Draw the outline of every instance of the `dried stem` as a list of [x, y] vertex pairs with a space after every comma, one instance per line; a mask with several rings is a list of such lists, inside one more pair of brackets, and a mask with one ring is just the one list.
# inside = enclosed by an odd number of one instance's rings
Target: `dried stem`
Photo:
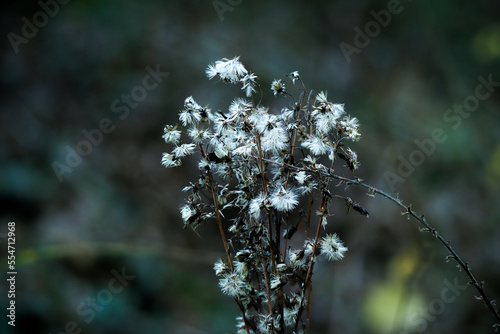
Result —
[[217, 198], [215, 190], [213, 186], [213, 181], [211, 175], [209, 178], [211, 183], [210, 188], [211, 186], [213, 200], [215, 208], [217, 219], [217, 221], [222, 240], [228, 259], [230, 268], [234, 270], [233, 264], [232, 262], [230, 253], [225, 235], [224, 229], [222, 225], [222, 222], [219, 210]]
[[[276, 261], [273, 248], [274, 248], [272, 244], [273, 240], [272, 225], [272, 220], [269, 212], [267, 216], [268, 216], [268, 223], [269, 237], [270, 243], [269, 247], [270, 249], [271, 261], [272, 265], [273, 273], [276, 274]], [[279, 236], [279, 232], [278, 230], [278, 234]]]
[[268, 194], [267, 193], [267, 185], [264, 168], [263, 163], [262, 149], [261, 144], [260, 135], [257, 131], [256, 136], [256, 142], [258, 150], [259, 158], [259, 168], [261, 173], [263, 188], [264, 193]]
[[[317, 226], [315, 237], [313, 245], [313, 249], [311, 258], [306, 277], [304, 283], [304, 289], [303, 293], [304, 297], [301, 302], [302, 304], [299, 310], [295, 327], [295, 331], [297, 331], [299, 319], [304, 308], [302, 307], [306, 292], [308, 292], [307, 303], [307, 319], [306, 328], [308, 328], [308, 324], [310, 308], [310, 299], [312, 286], [309, 284], [311, 277], [316, 255], [317, 246], [320, 234], [321, 228], [321, 219], [320, 219]], [[321, 197], [320, 209], [324, 207], [326, 201], [324, 193]]]
[[248, 323], [248, 319], [247, 319], [245, 314], [245, 310], [243, 306], [240, 301], [238, 301], [235, 297], [235, 300], [240, 309], [240, 310], [242, 313], [242, 317], [245, 327], [245, 331], [246, 329], [247, 334], [250, 334], [250, 331]]
[[446, 241], [437, 231], [437, 230], [429, 225], [423, 215], [418, 215], [415, 211], [411, 209], [411, 206], [406, 206], [397, 198], [390, 195], [383, 191], [362, 182], [362, 179], [351, 179], [329, 173], [329, 177], [339, 180], [348, 185], [356, 185], [365, 188], [390, 200], [405, 210], [403, 214], [407, 214], [411, 216], [424, 226], [425, 230], [429, 232], [440, 241], [449, 252], [451, 257], [457, 262], [459, 267], [464, 271], [470, 280], [469, 284], [474, 286], [480, 295], [482, 300], [490, 311], [494, 316], [500, 323], [500, 316], [491, 301], [487, 296], [484, 290], [473, 274], [467, 262], [464, 262], [450, 244], [450, 241]]
[[264, 250], [262, 244], [262, 242], [260, 245], [262, 257], [262, 263], [264, 279], [266, 287], [267, 296], [268, 300], [269, 313], [272, 317], [273, 312], [272, 307], [272, 302], [269, 285], [269, 281], [267, 273], [267, 270], [265, 262]]
[[[465, 272], [469, 279], [469, 284], [474, 286], [480, 295], [479, 299], [483, 300], [486, 306], [496, 319], [496, 320], [500, 322], [500, 315], [494, 306], [492, 302], [487, 296], [482, 286], [474, 276], [467, 262], [464, 262], [451, 245], [450, 241], [445, 240], [437, 231], [435, 228], [428, 224], [423, 215], [419, 215], [409, 206], [404, 205], [402, 201], [395, 197], [379, 189], [362, 182], [362, 179], [352, 179], [348, 178], [328, 172], [319, 170], [307, 169], [311, 172], [333, 179], [338, 180], [347, 185], [353, 185], [362, 187], [369, 190], [372, 194], [378, 194], [388, 199], [405, 210], [403, 214], [407, 214], [417, 220], [420, 224], [424, 226], [425, 230], [429, 232], [440, 241], [443, 246], [447, 249], [450, 254], [450, 258], [453, 258], [461, 269]], [[282, 164], [289, 168], [297, 169], [301, 170], [303, 168], [286, 164]]]
[[[217, 198], [216, 189], [215, 191], [214, 183], [215, 183], [211, 174], [208, 174], [209, 184], [211, 191], [217, 218], [217, 221], [222, 240], [228, 259], [229, 265], [232, 270], [234, 269], [230, 253], [222, 224], [222, 220], [220, 214]], [[199, 147], [201, 156], [206, 159], [206, 155], [204, 151], [203, 147], [200, 143]]]
[[[256, 135], [256, 139], [259, 157], [259, 167], [261, 174], [262, 180], [263, 192], [267, 194], [267, 182], [264, 169], [262, 151], [261, 143], [260, 139], [260, 135], [257, 131]], [[274, 253], [272, 245], [270, 245], [270, 249], [272, 262], [273, 272], [276, 273], [276, 266]], [[271, 241], [272, 239], [272, 226], [270, 214], [268, 212], [268, 227], [270, 238]]]
[[311, 304], [309, 301], [310, 301], [312, 290], [312, 285], [311, 285], [308, 291], [308, 295], [307, 299], [308, 301], [307, 308], [306, 319], [306, 323], [305, 330], [306, 330], [305, 334], [307, 334], [309, 331], [310, 314]]

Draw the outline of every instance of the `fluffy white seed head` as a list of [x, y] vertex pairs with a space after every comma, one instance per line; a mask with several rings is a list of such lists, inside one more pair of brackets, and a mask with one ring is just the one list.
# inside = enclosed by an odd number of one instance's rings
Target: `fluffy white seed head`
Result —
[[232, 59], [228, 59], [224, 58], [221, 60], [216, 61], [214, 65], [209, 65], [206, 70], [206, 74], [210, 80], [211, 79], [218, 75], [223, 82], [234, 83], [238, 83], [242, 78], [246, 76], [248, 72], [243, 65], [239, 60], [239, 56]]
[[289, 188], [285, 189], [284, 187], [280, 187], [271, 195], [270, 200], [271, 205], [278, 211], [287, 212], [291, 211], [295, 208], [298, 203], [298, 196], [293, 189]]
[[182, 144], [174, 149], [172, 153], [174, 154], [175, 158], [181, 158], [186, 156], [191, 155], [196, 147], [196, 145], [191, 143], [188, 144], [184, 143], [186, 144]]
[[223, 276], [219, 281], [219, 286], [222, 292], [227, 295], [231, 297], [237, 297], [245, 294], [246, 288], [246, 284], [238, 273], [234, 272], [230, 272], [223, 275]]
[[178, 144], [181, 135], [181, 131], [174, 129], [176, 128], [170, 125], [168, 125], [164, 127], [164, 134], [162, 137], [166, 143], [177, 144]]
[[324, 138], [316, 136], [310, 136], [309, 138], [303, 141], [301, 145], [306, 148], [310, 150], [312, 154], [317, 155], [315, 156], [322, 155], [326, 153], [327, 153], [330, 147]]
[[342, 242], [339, 237], [335, 234], [328, 234], [320, 240], [320, 254], [325, 256], [329, 260], [340, 260], [344, 257], [344, 253], [349, 249], [344, 246]]
[[187, 204], [186, 204], [182, 206], [180, 212], [181, 212], [181, 216], [184, 222], [188, 223], [189, 222], [191, 218], [195, 216], [197, 212], [196, 211], [191, 205]]
[[161, 164], [167, 168], [173, 167], [177, 167], [181, 165], [181, 160], [177, 160], [173, 154], [164, 152], [162, 156]]
[[281, 79], [276, 80], [276, 79], [272, 82], [271, 87], [271, 89], [275, 96], [278, 94], [280, 94], [284, 95], [286, 91], [285, 86]]
[[261, 139], [262, 145], [262, 149], [266, 152], [271, 152], [276, 153], [284, 149], [288, 146], [288, 138], [286, 132], [281, 126], [277, 126], [273, 128], [265, 131]]

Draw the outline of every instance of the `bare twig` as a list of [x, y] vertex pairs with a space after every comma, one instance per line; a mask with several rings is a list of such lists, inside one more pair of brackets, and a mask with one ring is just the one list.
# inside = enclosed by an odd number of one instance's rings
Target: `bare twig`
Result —
[[[478, 281], [473, 274], [468, 263], [462, 260], [456, 251], [452, 247], [450, 242], [444, 239], [440, 233], [425, 220], [424, 215], [418, 215], [410, 206], [406, 206], [401, 200], [379, 189], [362, 182], [362, 179], [352, 179], [342, 176], [334, 174], [330, 171], [326, 171], [318, 169], [312, 169], [308, 168], [307, 170], [312, 173], [318, 174], [328, 178], [338, 180], [347, 185], [353, 185], [362, 187], [369, 190], [371, 194], [378, 194], [388, 199], [405, 210], [402, 214], [409, 215], [418, 221], [423, 226], [425, 231], [432, 233], [433, 236], [440, 241], [443, 246], [447, 249], [450, 254], [447, 258], [451, 258], [456, 261], [460, 269], [465, 272], [469, 279], [469, 284], [474, 286], [480, 295], [479, 299], [483, 301], [488, 309], [500, 323], [500, 315], [495, 307], [493, 302], [488, 298], [483, 288], [483, 284], [478, 282]], [[292, 165], [280, 163], [288, 168], [299, 170], [304, 170], [304, 168]]]
[[453, 258], [457, 262], [459, 266], [466, 274], [470, 280], [469, 284], [474, 286], [480, 295], [480, 299], [484, 302], [487, 307], [497, 320], [500, 321], [500, 316], [491, 301], [487, 296], [481, 284], [477, 280], [473, 274], [468, 263], [463, 261], [451, 245], [449, 241], [445, 240], [439, 232], [433, 227], [429, 225], [423, 215], [419, 215], [409, 206], [404, 205], [401, 200], [379, 189], [362, 182], [362, 179], [351, 179], [341, 176], [329, 173], [325, 173], [320, 171], [323, 175], [340, 181], [348, 185], [354, 185], [362, 187], [382, 196], [393, 202], [405, 210], [404, 214], [408, 214], [415, 219], [422, 225], [424, 226], [426, 231], [430, 232], [435, 238], [439, 240], [444, 247], [448, 250], [450, 254], [449, 258]]

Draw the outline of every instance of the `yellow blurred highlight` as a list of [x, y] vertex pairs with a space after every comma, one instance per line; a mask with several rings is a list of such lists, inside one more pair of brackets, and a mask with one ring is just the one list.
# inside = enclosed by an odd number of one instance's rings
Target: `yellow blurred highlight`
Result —
[[495, 59], [500, 58], [500, 25], [491, 25], [478, 32], [472, 41], [471, 46], [475, 57], [480, 61], [484, 62], [488, 62]]
[[363, 314], [365, 323], [377, 333], [391, 333], [396, 329], [404, 329], [410, 315], [415, 314], [425, 303], [424, 298], [420, 295], [409, 291], [407, 284], [411, 276], [416, 271], [419, 261], [417, 249], [412, 248], [404, 251], [395, 256], [390, 262], [387, 279], [373, 286], [368, 293], [365, 300]]
[[497, 146], [493, 152], [490, 159], [488, 164], [484, 167], [483, 174], [484, 181], [487, 187], [493, 190], [498, 190], [500, 183], [500, 146]]
[[417, 266], [419, 261], [418, 256], [418, 252], [414, 247], [396, 255], [391, 262], [389, 266], [389, 275], [392, 277], [397, 277], [403, 280], [408, 279], [410, 275], [414, 272]]
[[38, 253], [33, 249], [29, 249], [22, 251], [18, 256], [18, 263], [23, 264], [29, 264], [33, 263], [37, 261], [39, 257], [38, 258]]

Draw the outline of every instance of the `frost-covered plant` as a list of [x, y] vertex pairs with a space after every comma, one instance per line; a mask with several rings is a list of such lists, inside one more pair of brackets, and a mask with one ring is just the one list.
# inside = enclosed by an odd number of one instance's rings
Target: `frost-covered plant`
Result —
[[[282, 78], [271, 82], [271, 91], [275, 96], [282, 95], [291, 101], [279, 112], [272, 112], [266, 107], [254, 101], [253, 96], [260, 87], [255, 74], [248, 71], [237, 58], [218, 60], [205, 71], [210, 80], [217, 77], [223, 82], [242, 85], [246, 98], [238, 97], [231, 102], [226, 111], [216, 111], [200, 105], [190, 96], [184, 102], [184, 107], [179, 114], [179, 120], [183, 127], [168, 125], [164, 128], [164, 141], [174, 146], [170, 153], [163, 153], [162, 164], [166, 167], [178, 167], [186, 156], [199, 154], [199, 178], [183, 189], [188, 195], [180, 211], [186, 227], [195, 228], [201, 224], [214, 222], [218, 225], [226, 255], [215, 263], [214, 268], [222, 292], [235, 300], [241, 311], [237, 326], [239, 333], [285, 333], [285, 328], [296, 334], [308, 331], [313, 268], [318, 255], [334, 262], [343, 259], [348, 248], [343, 243], [338, 235], [324, 233], [330, 218], [330, 202], [335, 199], [342, 200], [349, 208], [368, 218], [368, 211], [343, 193], [343, 188], [332, 185], [332, 181], [365, 187], [371, 195], [379, 194], [392, 200], [404, 208], [406, 213], [414, 217], [438, 238], [442, 238], [425, 220], [396, 198], [365, 184], [359, 178], [349, 179], [337, 173], [342, 170], [351, 173], [360, 167], [355, 151], [348, 145], [361, 139], [359, 120], [347, 114], [343, 104], [330, 102], [326, 92], [317, 93], [307, 92], [298, 72], [294, 71], [288, 75], [292, 85], [300, 83], [298, 99], [289, 93]], [[488, 305], [488, 299], [468, 268], [448, 244], [446, 245], [452, 256], [466, 271]], [[315, 225], [312, 235], [309, 228]]]

